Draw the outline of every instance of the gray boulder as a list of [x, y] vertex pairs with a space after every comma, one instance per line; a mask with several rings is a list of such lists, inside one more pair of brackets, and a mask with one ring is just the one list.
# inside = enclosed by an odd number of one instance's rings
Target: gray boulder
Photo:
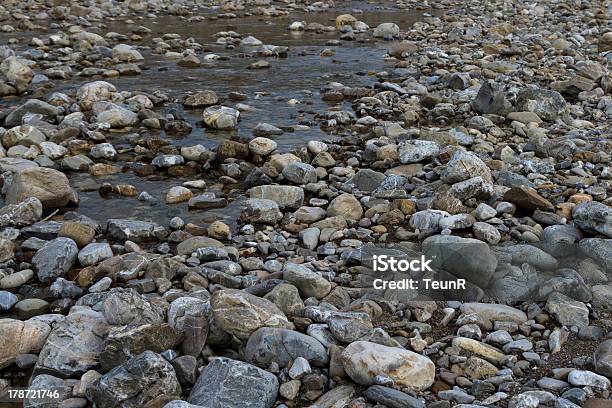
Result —
[[181, 388], [176, 376], [174, 369], [170, 363], [158, 354], [151, 351], [146, 351], [131, 359], [102, 376], [87, 389], [88, 398], [99, 408], [137, 408], [145, 406], [148, 402], [160, 396], [167, 395], [180, 396]]
[[595, 371], [602, 375], [612, 378], [612, 339], [608, 339], [600, 344], [593, 356]]
[[232, 108], [221, 106], [212, 106], [205, 109], [203, 113], [203, 118], [205, 125], [213, 129], [226, 130], [237, 128], [238, 120], [240, 116], [240, 112]]
[[113, 104], [107, 109], [99, 113], [96, 118], [97, 122], [102, 123], [108, 123], [111, 128], [121, 128], [136, 125], [139, 120], [137, 114], [121, 106]]
[[3, 61], [0, 65], [0, 70], [17, 91], [17, 93], [23, 93], [31, 83], [34, 76], [33, 71], [23, 59], [15, 56], [10, 56]]
[[206, 342], [209, 330], [208, 319], [207, 317], [210, 306], [209, 302], [193, 297], [184, 296], [177, 299], [172, 302], [168, 311], [168, 322], [170, 326], [184, 334], [184, 339], [181, 346], [184, 354], [191, 355], [195, 357], [199, 356]]
[[40, 114], [50, 118], [54, 118], [60, 114], [60, 109], [57, 107], [37, 99], [28, 99], [26, 102], [16, 108], [5, 118], [5, 126], [11, 127], [20, 125], [22, 122], [22, 118], [27, 114]]
[[273, 406], [277, 397], [279, 385], [276, 376], [253, 365], [227, 358], [216, 358], [207, 365], [201, 373], [188, 398], [188, 402], [206, 408], [269, 408]]
[[458, 150], [452, 157], [450, 161], [444, 166], [440, 174], [441, 180], [446, 183], [451, 184], [459, 182], [480, 176], [486, 182], [491, 182], [492, 178], [490, 170], [484, 162], [477, 156], [473, 153], [461, 150]]
[[142, 324], [151, 323], [162, 323], [164, 320], [164, 310], [157, 304], [152, 302], [146, 297], [131, 289], [115, 288], [107, 293], [102, 305], [102, 311], [108, 323], [114, 325]]
[[486, 243], [475, 239], [453, 236], [438, 235], [427, 238], [423, 243], [423, 251], [426, 258], [432, 260], [431, 265], [434, 270], [439, 268], [448, 272], [460, 278], [463, 278], [477, 285], [482, 288], [487, 287], [491, 281], [498, 263], [497, 259]]
[[248, 190], [248, 194], [250, 198], [268, 199], [277, 203], [280, 207], [284, 207], [292, 209], [296, 209], [303, 205], [304, 197], [304, 190], [301, 188], [296, 186], [276, 185], [263, 185], [254, 187]]
[[318, 180], [315, 168], [310, 164], [298, 162], [294, 162], [286, 166], [282, 171], [282, 175], [288, 180], [296, 184], [303, 184], [314, 183]]
[[516, 103], [517, 111], [527, 111], [536, 113], [540, 118], [546, 121], [553, 122], [560, 117], [566, 112], [567, 106], [566, 102], [562, 95], [555, 91], [545, 89], [531, 88], [523, 88], [518, 92]]
[[260, 328], [250, 336], [245, 349], [245, 359], [250, 363], [254, 364], [263, 368], [267, 368], [273, 362], [277, 363], [281, 368], [286, 367], [294, 360], [299, 357], [303, 357], [313, 366], [322, 367], [326, 367], [328, 360], [328, 356], [326, 351], [322, 344], [312, 337], [292, 330], [273, 328]]
[[38, 250], [32, 259], [32, 262], [36, 269], [38, 278], [42, 282], [51, 282], [59, 277], [63, 277], [75, 264], [79, 250], [77, 245], [71, 238], [60, 237], [46, 243], [43, 247]]
[[269, 224], [273, 225], [282, 219], [282, 213], [280, 212], [278, 204], [272, 200], [260, 198], [251, 198], [246, 201], [241, 216], [244, 221], [247, 222], [259, 224]]
[[379, 385], [372, 385], [365, 392], [366, 398], [371, 401], [380, 404], [390, 408], [424, 408], [425, 404], [423, 401], [401, 391]]
[[574, 221], [578, 227], [587, 232], [595, 234], [602, 234], [612, 239], [612, 209], [606, 205], [602, 203], [594, 201], [579, 203], [572, 211], [572, 216]]
[[[48, 389], [57, 394], [54, 395], [53, 402], [60, 402], [69, 399], [72, 395], [72, 390], [74, 386], [73, 381], [69, 380], [66, 380], [42, 373], [34, 378], [28, 388], [31, 390], [39, 390], [42, 392], [48, 392]], [[44, 408], [48, 407], [49, 400], [44, 398], [37, 399], [35, 398], [24, 400], [24, 408]]]
[[560, 324], [567, 326], [576, 326], [580, 328], [588, 327], [589, 323], [589, 310], [584, 303], [572, 299], [558, 292], [553, 292], [549, 297], [546, 304], [546, 310], [555, 317]]
[[588, 238], [580, 241], [578, 246], [585, 255], [592, 258], [605, 268], [605, 271], [612, 272], [612, 239], [592, 238]]
[[57, 322], [54, 327], [41, 351], [35, 368], [35, 372], [49, 373], [62, 378], [67, 378], [82, 374], [95, 367], [99, 364], [99, 356], [104, 348], [104, 339], [109, 329], [108, 325], [102, 314], [93, 310], [85, 308], [73, 308], [72, 312], [64, 319]]
[[168, 232], [160, 225], [153, 222], [139, 221], [135, 221], [124, 219], [109, 219], [107, 223], [107, 232], [110, 237], [116, 240], [121, 241], [130, 240], [137, 243], [164, 237]]
[[472, 108], [477, 112], [483, 114], [503, 114], [507, 106], [509, 105], [505, 98], [504, 92], [494, 83], [490, 81], [486, 81], [481, 86], [476, 97], [472, 103]]
[[30, 197], [19, 203], [6, 205], [0, 208], [0, 228], [11, 227], [22, 227], [30, 225], [40, 220], [42, 216], [43, 206], [39, 199], [35, 197]]
[[328, 295], [331, 289], [331, 283], [320, 274], [311, 270], [305, 266], [291, 263], [287, 263], [284, 267], [283, 276], [284, 279], [295, 286], [305, 298], [314, 297], [321, 299], [327, 295]]
[[183, 337], [182, 333], [174, 329], [165, 323], [157, 324], [131, 325], [114, 327], [110, 330], [105, 342], [105, 346], [100, 356], [100, 361], [102, 372], [106, 372], [136, 356], [148, 350], [158, 353], [174, 348], [182, 341]]
[[430, 159], [438, 155], [440, 150], [439, 146], [436, 142], [423, 140], [411, 140], [400, 143], [399, 148], [399, 156], [401, 164], [415, 163]]

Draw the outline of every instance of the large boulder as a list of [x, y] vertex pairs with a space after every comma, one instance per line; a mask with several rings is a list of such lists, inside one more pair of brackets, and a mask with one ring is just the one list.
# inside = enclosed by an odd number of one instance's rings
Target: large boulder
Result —
[[390, 377], [396, 386], [403, 387], [416, 391], [422, 391], [427, 389], [433, 384], [435, 375], [435, 365], [430, 359], [419, 354], [397, 347], [390, 347], [366, 341], [357, 341], [348, 345], [342, 353], [342, 363], [346, 372], [350, 378], [361, 385], [374, 385], [376, 376], [381, 375]]
[[435, 141], [419, 140], [410, 140], [400, 143], [398, 148], [400, 161], [402, 164], [415, 163], [430, 159], [438, 155], [440, 151], [439, 145]]
[[245, 349], [245, 360], [266, 369], [273, 362], [277, 363], [280, 367], [286, 367], [294, 360], [299, 357], [306, 359], [312, 366], [325, 367], [328, 361], [328, 356], [326, 351], [322, 344], [313, 337], [291, 330], [265, 327], [257, 330], [250, 336]]
[[296, 162], [295, 163], [291, 163], [282, 170], [283, 177], [292, 182], [296, 184], [303, 184], [314, 183], [318, 180], [317, 175], [315, 168], [311, 165], [306, 163]]
[[521, 324], [527, 321], [527, 315], [522, 311], [507, 305], [484, 303], [465, 303], [461, 305], [460, 309], [463, 314], [475, 314], [486, 320], [495, 321], [505, 321], [514, 322], [518, 324]]
[[38, 278], [42, 282], [53, 282], [56, 278], [65, 276], [68, 271], [74, 266], [79, 252], [77, 244], [72, 239], [64, 237], [59, 237], [44, 244], [36, 253], [32, 259], [32, 263], [36, 269]]
[[195, 357], [199, 356], [205, 344], [208, 335], [209, 327], [207, 318], [210, 307], [210, 303], [195, 297], [184, 296], [177, 299], [172, 302], [168, 311], [168, 323], [175, 329], [184, 334], [184, 339], [182, 343], [182, 350], [184, 354], [191, 355]]
[[177, 247], [177, 251], [178, 255], [189, 255], [196, 251], [200, 248], [224, 248], [224, 244], [215, 239], [210, 237], [198, 236], [194, 236], [180, 243]]
[[18, 204], [30, 197], [35, 197], [39, 199], [45, 209], [52, 209], [65, 207], [70, 204], [75, 205], [79, 202], [78, 195], [70, 186], [68, 178], [62, 173], [54, 169], [38, 167], [21, 170], [16, 173], [6, 192], [6, 204]]
[[5, 118], [5, 126], [19, 126], [22, 122], [22, 118], [27, 114], [40, 114], [49, 118], [54, 118], [60, 114], [61, 110], [57, 107], [43, 101], [36, 99], [28, 99], [26, 102], [16, 108]]
[[188, 108], [195, 108], [215, 105], [219, 102], [219, 98], [215, 92], [211, 90], [205, 90], [203, 91], [199, 91], [192, 94], [186, 96], [183, 101], [183, 105]]
[[207, 365], [201, 373], [188, 398], [188, 402], [203, 408], [269, 408], [273, 406], [277, 397], [279, 385], [275, 375], [250, 364], [226, 358], [216, 358]]
[[14, 252], [15, 250], [15, 244], [11, 240], [4, 238], [0, 238], [0, 262], [5, 262], [13, 258], [15, 254]]
[[437, 235], [427, 238], [423, 243], [423, 251], [427, 259], [432, 259], [431, 265], [433, 270], [441, 269], [477, 285], [482, 288], [487, 288], [495, 272], [498, 263], [497, 259], [486, 243], [479, 240], [448, 235]]
[[147, 297], [140, 294], [132, 289], [115, 288], [107, 293], [102, 305], [102, 311], [108, 323], [114, 325], [142, 324], [153, 323], [160, 323], [164, 322], [164, 310], [156, 303], [151, 302]]
[[241, 214], [241, 216], [244, 222], [262, 224], [268, 224], [273, 225], [282, 219], [283, 215], [279, 208], [278, 204], [272, 200], [260, 198], [252, 198], [247, 200], [246, 200], [244, 208]]
[[38, 353], [43, 347], [51, 330], [50, 326], [41, 320], [31, 319], [24, 321], [12, 319], [0, 319], [0, 370], [13, 363], [18, 355], [32, 353]]
[[100, 361], [103, 372], [108, 371], [145, 351], [152, 351], [158, 353], [174, 348], [182, 341], [183, 337], [182, 333], [174, 329], [166, 323], [156, 324], [132, 325], [114, 327], [110, 330], [105, 342], [105, 346], [100, 356]]
[[608, 273], [612, 272], [612, 239], [596, 238], [589, 238], [579, 241], [579, 247], [585, 255], [596, 260]]
[[546, 310], [555, 317], [560, 324], [570, 327], [572, 326], [576, 326], [583, 329], [589, 325], [589, 310], [584, 303], [574, 300], [559, 292], [553, 292], [548, 298], [546, 305]]
[[372, 35], [376, 38], [387, 38], [399, 36], [400, 30], [399, 26], [394, 23], [380, 23], [374, 30]]
[[593, 360], [595, 369], [599, 374], [612, 378], [612, 339], [608, 339], [600, 344], [593, 356]]
[[7, 130], [2, 136], [2, 145], [9, 150], [10, 148], [18, 145], [28, 147], [35, 145], [39, 145], [47, 140], [44, 134], [39, 129], [34, 126], [28, 125], [20, 125]]
[[180, 396], [181, 388], [172, 365], [160, 355], [151, 351], [146, 351], [131, 359], [102, 376], [87, 389], [88, 396], [98, 408], [137, 408], [146, 406], [149, 401], [161, 396]]
[[471, 104], [475, 111], [482, 114], [503, 114], [509, 105], [505, 98], [505, 95], [498, 85], [490, 81], [487, 81], [482, 84], [476, 97]]
[[458, 150], [452, 157], [450, 161], [443, 167], [440, 177], [443, 182], [451, 184], [459, 182], [480, 176], [485, 181], [490, 183], [492, 179], [490, 170], [484, 162], [477, 156], [473, 153], [461, 150]]
[[41, 408], [56, 405], [55, 402], [61, 405], [64, 404], [59, 402], [70, 399], [74, 385], [74, 380], [66, 379], [62, 379], [51, 375], [41, 374], [32, 379], [31, 383], [27, 388], [33, 392], [40, 391], [42, 396], [51, 391], [53, 394], [53, 403], [50, 403], [48, 399], [44, 398], [38, 399], [25, 399], [23, 406], [25, 408]]
[[229, 289], [214, 292], [210, 301], [215, 322], [223, 330], [243, 340], [247, 340], [253, 332], [262, 327], [271, 327], [292, 329], [293, 325], [289, 322], [283, 312], [273, 303], [268, 300], [261, 298], [239, 290]]
[[45, 372], [61, 378], [67, 378], [82, 374], [90, 369], [98, 366], [100, 354], [104, 348], [104, 340], [109, 328], [103, 314], [87, 308], [73, 308], [66, 318], [56, 323], [44, 346], [41, 351], [35, 368], [35, 372]]

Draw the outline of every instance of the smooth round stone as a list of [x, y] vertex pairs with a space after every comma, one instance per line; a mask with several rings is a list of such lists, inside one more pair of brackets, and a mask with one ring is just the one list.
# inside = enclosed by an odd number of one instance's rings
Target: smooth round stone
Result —
[[248, 145], [251, 152], [258, 155], [265, 156], [273, 152], [277, 148], [278, 144], [273, 140], [263, 137], [256, 137], [249, 141]]
[[0, 291], [0, 311], [9, 311], [18, 301], [18, 300], [17, 296], [10, 292], [6, 291]]
[[171, 188], [168, 192], [166, 196], [166, 204], [172, 204], [187, 201], [193, 196], [192, 192], [187, 188], [182, 186], [178, 186]]
[[12, 274], [0, 279], [0, 289], [9, 289], [18, 287], [24, 284], [28, 281], [34, 276], [34, 272], [30, 269], [26, 269]]
[[34, 298], [29, 299], [25, 299], [19, 302], [15, 306], [15, 310], [17, 313], [17, 315], [20, 319], [25, 320], [38, 315], [45, 314], [49, 308], [49, 304], [45, 300]]

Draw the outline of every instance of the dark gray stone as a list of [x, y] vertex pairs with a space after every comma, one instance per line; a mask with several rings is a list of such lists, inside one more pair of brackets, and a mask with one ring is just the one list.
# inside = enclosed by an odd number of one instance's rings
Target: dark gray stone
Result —
[[76, 261], [78, 252], [78, 248], [75, 242], [71, 239], [63, 237], [59, 237], [45, 244], [32, 258], [32, 262], [36, 269], [38, 278], [42, 282], [52, 282], [57, 278], [65, 275], [74, 265]]
[[298, 332], [286, 329], [266, 328], [260, 328], [251, 335], [247, 343], [245, 351], [245, 360], [266, 369], [273, 362], [277, 363], [280, 367], [286, 367], [294, 360], [298, 357], [304, 357], [312, 366], [325, 367], [328, 361], [328, 356], [326, 351], [322, 344], [312, 337]]
[[365, 391], [365, 395], [370, 401], [384, 405], [390, 408], [424, 408], [425, 406], [423, 401], [400, 391], [379, 385], [372, 385]]
[[174, 369], [170, 363], [158, 354], [151, 351], [146, 351], [108, 372], [97, 380], [87, 391], [89, 399], [99, 408], [139, 408], [145, 406], [148, 402], [161, 395], [181, 395], [181, 388], [177, 379]]
[[275, 404], [279, 386], [276, 376], [253, 365], [239, 361], [226, 358], [216, 358], [206, 366], [200, 375], [188, 398], [188, 402], [207, 408], [270, 408]]

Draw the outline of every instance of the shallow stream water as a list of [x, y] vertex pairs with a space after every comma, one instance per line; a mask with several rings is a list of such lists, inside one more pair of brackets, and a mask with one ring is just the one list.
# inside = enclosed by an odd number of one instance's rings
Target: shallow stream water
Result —
[[[155, 19], [143, 19], [107, 21], [104, 30], [87, 28], [102, 35], [109, 31], [130, 35], [135, 27], [144, 26], [152, 30], [141, 43], [134, 43], [145, 58], [141, 74], [108, 79], [120, 91], [161, 91], [180, 102], [167, 105], [161, 109], [161, 114], [176, 108], [193, 127], [191, 134], [180, 137], [151, 133], [151, 137], [168, 138], [175, 146], [187, 146], [199, 144], [212, 148], [222, 140], [235, 136], [250, 138], [252, 128], [262, 121], [280, 127], [290, 126], [312, 120], [315, 113], [321, 113], [331, 108], [350, 109], [348, 103], [333, 105], [322, 100], [319, 90], [328, 82], [340, 82], [349, 86], [366, 86], [378, 81], [371, 73], [392, 69], [391, 65], [385, 63], [384, 58], [390, 43], [371, 39], [371, 34], [358, 34], [356, 41], [343, 41], [341, 46], [328, 46], [326, 42], [340, 38], [337, 32], [293, 32], [286, 29], [293, 21], [317, 22], [327, 26], [334, 25], [335, 18], [339, 13], [361, 11], [357, 17], [372, 27], [384, 22], [393, 22], [406, 29], [424, 16], [423, 12], [399, 10], [373, 4], [352, 2], [344, 9], [312, 13], [294, 12], [284, 17], [247, 16], [234, 19], [209, 19], [216, 12], [204, 9], [197, 13], [208, 17], [204, 21], [188, 22], [178, 16], [160, 16]], [[151, 219], [162, 223], [174, 216], [180, 216], [189, 222], [205, 223], [218, 218], [234, 224], [240, 209], [241, 196], [231, 197], [229, 207], [217, 210], [191, 212], [187, 208], [187, 203], [165, 205], [164, 198], [168, 189], [190, 179], [155, 175], [145, 179], [129, 172], [94, 178], [87, 173], [73, 173], [69, 176], [80, 197], [79, 212], [102, 222], [109, 218]], [[187, 93], [209, 89], [215, 91], [225, 105], [232, 106], [237, 103], [226, 98], [231, 91], [246, 94], [248, 98], [241, 102], [252, 107], [253, 111], [242, 113], [238, 129], [230, 132], [205, 129], [200, 125], [202, 109], [184, 110], [180, 101]], [[183, 39], [192, 37], [207, 50], [204, 54], [213, 53], [224, 58], [195, 68], [178, 67], [176, 63], [152, 52], [154, 46], [152, 39], [168, 33], [180, 34]], [[232, 30], [244, 36], [252, 35], [266, 44], [289, 47], [288, 57], [284, 58], [261, 58], [253, 56], [240, 47], [230, 49], [216, 43], [216, 32]], [[287, 151], [309, 140], [324, 140], [334, 138], [314, 124], [308, 130], [288, 132], [274, 138], [279, 144], [279, 151]], [[96, 188], [104, 182], [134, 185], [139, 192], [146, 191], [157, 199], [156, 203], [138, 201], [136, 197], [122, 197], [114, 195], [103, 199]], [[83, 83], [105, 79], [73, 76], [69, 81], [54, 81], [55, 87], [48, 92], [75, 92]], [[32, 37], [46, 35], [51, 33], [28, 32], [15, 35], [1, 34], [0, 42], [14, 37], [21, 38], [20, 47], [26, 47]], [[271, 68], [254, 70], [248, 68], [250, 64], [261, 59], [271, 62]], [[321, 56], [320, 51], [326, 48], [334, 49], [335, 55], [327, 57]], [[15, 100], [0, 100], [0, 106], [15, 105]], [[289, 99], [299, 100], [299, 104], [288, 104]]]

